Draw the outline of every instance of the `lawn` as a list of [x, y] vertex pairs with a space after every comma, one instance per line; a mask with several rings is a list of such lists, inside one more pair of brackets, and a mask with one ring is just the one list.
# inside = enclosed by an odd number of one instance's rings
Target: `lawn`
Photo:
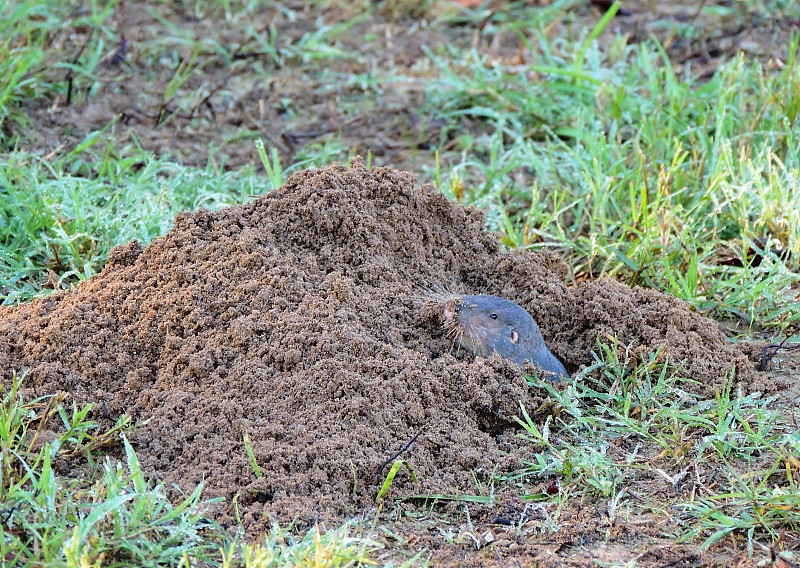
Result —
[[[32, 301], [72, 290], [104, 271], [111, 249], [137, 238], [144, 246], [170, 231], [180, 211], [223, 210], [279, 188], [295, 173], [362, 155], [368, 168], [387, 166], [411, 172], [459, 205], [479, 207], [506, 248], [550, 252], [567, 265], [561, 282], [571, 289], [605, 279], [666, 294], [708, 318], [763, 371], [765, 390], [736, 388], [733, 374], [713, 379], [721, 387], [700, 393], [681, 365], [658, 354], [643, 358], [611, 336], [561, 386], [530, 379], [557, 411], [542, 421], [533, 408], [519, 407], [515, 434], [528, 448], [514, 474], [480, 477], [467, 495], [407, 496], [391, 485], [415, 472], [413, 460], [398, 460], [383, 472], [385, 493], [370, 514], [307, 526], [268, 519], [259, 533], [217, 520], [203, 484], [167, 487], [142, 467], [131, 437], [141, 425], [63, 392], [31, 397], [23, 368], [3, 368], [0, 422], [0, 555], [7, 566], [184, 565], [260, 566], [463, 565], [796, 566], [800, 559], [800, 439], [796, 414], [800, 368], [794, 348], [800, 315], [800, 71], [797, 64], [800, 9], [793, 1], [761, 0], [608, 3], [568, 0], [533, 2], [488, 1], [471, 7], [447, 0], [360, 2], [195, 0], [139, 3], [18, 0], [0, 6], [0, 291], [2, 319]], [[473, 523], [471, 508], [500, 503], [510, 491], [525, 502], [523, 515], [498, 523]], [[261, 479], [260, 455], [245, 433], [243, 462]]]

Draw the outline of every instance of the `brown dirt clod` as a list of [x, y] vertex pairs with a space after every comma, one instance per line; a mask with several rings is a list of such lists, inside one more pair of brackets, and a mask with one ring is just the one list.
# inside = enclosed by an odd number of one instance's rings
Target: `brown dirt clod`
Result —
[[[26, 372], [24, 387], [36, 397], [66, 390], [77, 402], [95, 402], [96, 419], [114, 420], [124, 412], [143, 425], [130, 435], [146, 473], [187, 490], [205, 479], [208, 495], [227, 498], [214, 514], [222, 523], [234, 523], [232, 501], [236, 495], [244, 524], [255, 534], [268, 526], [267, 516], [311, 522], [318, 518], [336, 519], [370, 510], [384, 478], [375, 475], [380, 465], [422, 431], [403, 455], [421, 479], [418, 487], [402, 472], [395, 480], [390, 494], [474, 492], [474, 477], [519, 467], [513, 416], [522, 405], [539, 408], [545, 397], [529, 388], [521, 369], [496, 357], [486, 359], [455, 352], [441, 330], [422, 315], [425, 290], [446, 289], [456, 283], [465, 292], [494, 294], [516, 301], [532, 313], [552, 351], [572, 372], [591, 362], [598, 335], [610, 334], [642, 356], [660, 347], [676, 362], [687, 359], [683, 372], [711, 391], [736, 364], [738, 382], [747, 386], [758, 377], [747, 358], [724, 338], [713, 322], [690, 311], [684, 303], [659, 293], [605, 281], [565, 287], [566, 266], [552, 253], [502, 250], [497, 236], [485, 231], [483, 213], [456, 205], [429, 186], [416, 187], [413, 175], [386, 168], [367, 169], [359, 159], [349, 165], [298, 172], [283, 186], [247, 204], [212, 213], [203, 210], [179, 215], [172, 230], [143, 249], [137, 242], [113, 249], [104, 272], [75, 288], [14, 308], [0, 308], [0, 367], [6, 387], [14, 370]], [[247, 433], [263, 476], [255, 476], [243, 444]]]

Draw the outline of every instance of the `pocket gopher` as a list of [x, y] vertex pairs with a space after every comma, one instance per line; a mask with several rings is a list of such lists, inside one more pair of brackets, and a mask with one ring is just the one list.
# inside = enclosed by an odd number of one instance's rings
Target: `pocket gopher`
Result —
[[545, 344], [538, 325], [527, 311], [515, 303], [506, 299], [489, 295], [452, 295], [446, 297], [440, 305], [440, 318], [449, 335], [462, 347], [479, 356], [488, 357], [494, 352], [519, 365], [528, 360], [550, 380], [558, 380], [569, 376], [560, 361], [553, 355]]

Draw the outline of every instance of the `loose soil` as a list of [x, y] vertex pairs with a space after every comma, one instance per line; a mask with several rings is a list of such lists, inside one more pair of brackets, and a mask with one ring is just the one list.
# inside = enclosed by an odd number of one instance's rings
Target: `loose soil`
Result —
[[[537, 319], [547, 344], [572, 373], [591, 363], [599, 342], [616, 341], [642, 359], [660, 349], [709, 396], [734, 366], [736, 385], [748, 391], [777, 389], [710, 320], [692, 312], [686, 304], [660, 293], [604, 280], [566, 287], [566, 267], [556, 256], [541, 252], [503, 250], [497, 237], [485, 231], [483, 213], [450, 202], [430, 185], [416, 186], [414, 175], [386, 168], [367, 168], [357, 159], [347, 167], [339, 165], [297, 173], [283, 186], [245, 205], [211, 213], [203, 210], [179, 215], [172, 230], [143, 249], [136, 241], [114, 249], [105, 271], [73, 289], [14, 308], [0, 308], [0, 368], [6, 388], [14, 371], [24, 372], [27, 394], [38, 396], [64, 391], [78, 403], [94, 402], [93, 418], [107, 425], [126, 412], [140, 425], [130, 437], [148, 476], [187, 491], [205, 480], [207, 497], [226, 497], [211, 515], [224, 524], [234, 526], [234, 500], [251, 537], [268, 529], [270, 517], [307, 524], [375, 513], [375, 498], [388, 470], [380, 467], [413, 441], [402, 454], [421, 481], [416, 486], [404, 470], [396, 478], [389, 495], [472, 493], [491, 476], [519, 469], [527, 448], [513, 419], [522, 403], [540, 421], [549, 398], [529, 386], [522, 369], [495, 356], [486, 360], [455, 349], [423, 307], [430, 290], [496, 294], [518, 302]], [[262, 477], [253, 472], [243, 441], [248, 434]], [[506, 501], [516, 514], [522, 509], [518, 495]], [[575, 515], [594, 517], [588, 508], [578, 506]]]

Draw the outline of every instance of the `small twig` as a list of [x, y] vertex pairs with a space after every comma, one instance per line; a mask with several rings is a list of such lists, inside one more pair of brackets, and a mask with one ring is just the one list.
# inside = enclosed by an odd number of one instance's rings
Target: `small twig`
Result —
[[[785, 343], [799, 332], [800, 328], [796, 328], [793, 332], [786, 336], [785, 339], [778, 344], [772, 344], [762, 347], [761, 360], [759, 370], [763, 372], [766, 371], [768, 365], [777, 353], [779, 350], [792, 351], [790, 350], [800, 349], [800, 344], [788, 346], [785, 346]], [[771, 350], [771, 354], [767, 355], [768, 350]]]
[[407, 444], [397, 452], [390, 457], [384, 462], [381, 465], [376, 472], [375, 477], [380, 477], [382, 471], [386, 466], [392, 462], [401, 454], [409, 448], [416, 440], [422, 432], [421, 430], [416, 434], [415, 434]]
[[127, 52], [127, 41], [125, 35], [121, 33], [117, 48], [116, 47], [115, 51], [105, 56], [101, 62], [104, 67], [110, 68], [118, 65], [122, 63], [127, 63], [125, 56]]
[[707, 2], [707, 0], [702, 0], [700, 4], [694, 14], [691, 16], [689, 24], [692, 26], [694, 26], [698, 18], [701, 13]]
[[209, 109], [213, 119], [216, 119], [216, 114], [210, 101], [211, 97], [226, 87], [231, 76], [229, 73], [211, 89], [210, 89], [208, 93], [200, 102], [195, 105], [190, 114], [191, 117], [198, 116], [200, 107], [204, 106]]
[[337, 125], [330, 124], [325, 126], [321, 129], [317, 130], [303, 132], [295, 131], [283, 131], [282, 136], [287, 139], [291, 139], [292, 142], [296, 142], [303, 138], [314, 138], [339, 131], [345, 128], [364, 120], [364, 115], [359, 115], [355, 117]]
[[475, 28], [473, 38], [471, 44], [471, 48], [477, 49], [480, 47], [481, 39], [481, 35], [488, 24], [495, 14], [494, 10], [489, 10], [485, 16], [478, 24]]
[[[67, 73], [66, 77], [67, 85], [66, 106], [70, 106], [73, 90], [73, 75], [71, 67]], [[90, 33], [76, 54], [71, 61], [71, 65], [76, 65], [80, 57], [91, 40], [92, 38], [92, 33]]]
[[[5, 525], [10, 520], [12, 516], [18, 509], [22, 507], [23, 501], [21, 500], [8, 509], [4, 510], [0, 510], [0, 516], [6, 516], [0, 522], [1, 525]], [[38, 496], [39, 490], [38, 487], [33, 495]]]
[[500, 568], [505, 568], [505, 565], [497, 547], [494, 547], [494, 553], [496, 562], [499, 567]]
[[49, 398], [47, 405], [40, 418], [39, 423], [33, 437], [28, 445], [27, 451], [31, 452], [34, 445], [39, 435], [52, 414], [56, 411], [56, 406], [60, 404], [66, 397], [66, 393], [61, 392]]

